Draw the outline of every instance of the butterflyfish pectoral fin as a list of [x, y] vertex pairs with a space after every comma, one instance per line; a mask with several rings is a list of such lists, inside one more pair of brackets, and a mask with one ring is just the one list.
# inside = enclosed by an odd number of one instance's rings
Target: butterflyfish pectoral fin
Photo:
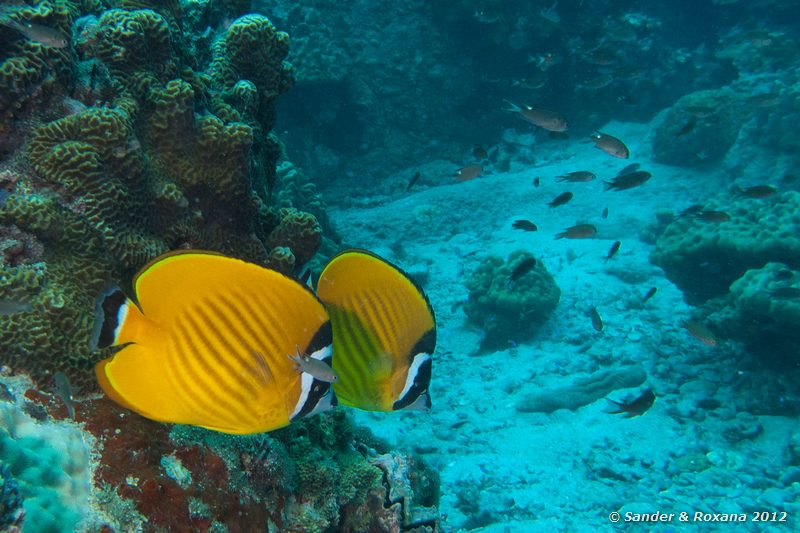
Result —
[[331, 351], [330, 324], [325, 308], [307, 287], [275, 271], [218, 254], [199, 251], [188, 251], [159, 257], [138, 272], [134, 281], [135, 297], [120, 304], [111, 344], [126, 344], [112, 357], [100, 362], [95, 369], [99, 383], [111, 399], [153, 420], [194, 425], [234, 434], [259, 433], [288, 425], [292, 418], [312, 413], [324, 403], [332, 404], [330, 385], [310, 383], [305, 388], [291, 361], [285, 356], [297, 347]]
[[418, 398], [427, 397], [431, 374], [431, 358], [436, 344], [436, 327], [434, 313], [423, 291], [401, 270], [378, 256], [362, 250], [347, 250], [332, 258], [321, 274], [317, 286], [317, 293], [329, 313], [333, 329], [333, 368], [340, 377], [334, 385], [335, 394], [342, 404], [367, 410], [388, 411], [416, 406]]

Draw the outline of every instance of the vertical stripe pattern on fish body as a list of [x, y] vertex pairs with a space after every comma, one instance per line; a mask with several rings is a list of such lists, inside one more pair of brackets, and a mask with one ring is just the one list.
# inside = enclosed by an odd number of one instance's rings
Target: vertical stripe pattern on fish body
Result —
[[333, 368], [340, 378], [334, 387], [337, 398], [342, 404], [367, 410], [388, 411], [406, 408], [430, 408], [428, 392], [431, 369], [431, 359], [435, 346], [436, 335], [434, 314], [423, 292], [400, 270], [374, 255], [358, 250], [349, 250], [333, 258], [322, 272], [318, 286], [318, 294], [329, 313], [333, 330], [334, 352]]
[[333, 404], [329, 385], [299, 373], [288, 356], [298, 349], [314, 357], [330, 359], [331, 329], [324, 307], [305, 286], [277, 272], [235, 259], [205, 252], [192, 251], [160, 257], [139, 272], [134, 282], [137, 303], [129, 299], [121, 306], [113, 343], [125, 346], [113, 356], [98, 363], [96, 373], [101, 386], [112, 399], [154, 420], [196, 425], [229, 433], [253, 433], [266, 431], [287, 425], [293, 418], [314, 412], [320, 402]]

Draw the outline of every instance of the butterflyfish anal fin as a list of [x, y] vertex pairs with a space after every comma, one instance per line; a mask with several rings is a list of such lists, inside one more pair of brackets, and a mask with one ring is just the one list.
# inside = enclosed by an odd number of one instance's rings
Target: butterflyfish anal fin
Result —
[[135, 287], [145, 322], [157, 335], [151, 339], [144, 328], [132, 328], [126, 337], [131, 344], [97, 366], [98, 380], [112, 399], [154, 420], [195, 425], [235, 434], [264, 432], [287, 425], [298, 406], [306, 401], [299, 376], [287, 354], [295, 352], [297, 346], [308, 346], [328, 322], [328, 315], [319, 300], [304, 286], [277, 272], [222, 255], [192, 252], [169, 255], [147, 266], [136, 278]]
[[[334, 369], [341, 378], [333, 387], [341, 403], [364, 409], [386, 411], [393, 410], [403, 395], [410, 393], [419, 395], [427, 391], [431, 374], [420, 374], [417, 386], [408, 389], [409, 374], [423, 344], [429, 358], [435, 349], [436, 329], [434, 313], [423, 291], [403, 271], [379, 257], [361, 250], [348, 250], [334, 257], [323, 270], [317, 286], [318, 295], [328, 309], [334, 329]], [[410, 406], [415, 398], [404, 398]]]

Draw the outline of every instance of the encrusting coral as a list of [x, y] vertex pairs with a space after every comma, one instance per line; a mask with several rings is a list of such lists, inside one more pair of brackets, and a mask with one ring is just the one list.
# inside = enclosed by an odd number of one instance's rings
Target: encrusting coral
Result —
[[653, 141], [653, 152], [657, 161], [671, 165], [690, 166], [719, 162], [736, 141], [739, 130], [744, 122], [744, 106], [730, 88], [700, 91], [683, 96], [668, 110], [662, 122], [657, 127]]
[[707, 324], [725, 337], [746, 343], [749, 349], [773, 367], [795, 367], [800, 361], [800, 269], [778, 262], [770, 262], [760, 268], [749, 269], [738, 279], [731, 284], [729, 292], [725, 295], [714, 298], [705, 303], [701, 309]]
[[516, 251], [510, 255], [507, 261], [497, 256], [486, 257], [465, 283], [469, 291], [469, 298], [464, 307], [466, 315], [485, 332], [484, 347], [496, 346], [511, 342], [519, 342], [533, 334], [558, 304], [560, 297], [560, 290], [552, 277], [540, 261], [536, 261], [534, 266], [515, 280], [511, 279], [512, 271], [524, 260], [533, 259], [532, 255], [523, 251]]
[[650, 258], [653, 263], [663, 268], [668, 278], [682, 290], [687, 301], [691, 303], [702, 303], [710, 298], [727, 294], [729, 287], [748, 270], [760, 268], [770, 262], [782, 262], [793, 268], [800, 268], [800, 237], [796, 230], [800, 225], [800, 193], [789, 191], [764, 201], [748, 198], [732, 199], [726, 194], [711, 200], [703, 208], [709, 210], [724, 209], [731, 220], [710, 222], [690, 217], [682, 217], [668, 225], [658, 240]]

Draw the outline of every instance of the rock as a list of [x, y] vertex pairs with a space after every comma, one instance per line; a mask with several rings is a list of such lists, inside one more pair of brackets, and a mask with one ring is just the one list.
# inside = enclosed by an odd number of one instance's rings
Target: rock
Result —
[[596, 401], [617, 389], [635, 387], [645, 382], [647, 375], [643, 369], [636, 365], [632, 365], [597, 373], [588, 377], [577, 379], [572, 384], [547, 391], [534, 393], [525, 397], [517, 404], [516, 409], [521, 412], [540, 412], [549, 413], [564, 408], [573, 410]]

